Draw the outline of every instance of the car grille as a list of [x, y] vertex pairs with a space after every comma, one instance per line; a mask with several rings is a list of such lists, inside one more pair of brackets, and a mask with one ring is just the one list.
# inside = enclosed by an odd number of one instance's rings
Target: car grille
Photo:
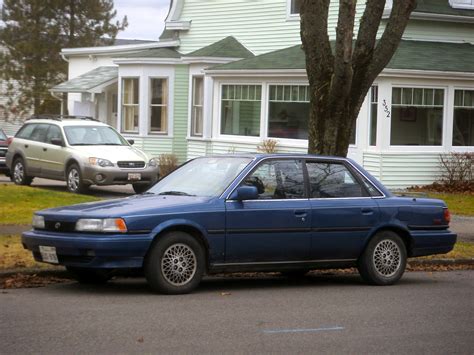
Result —
[[46, 220], [45, 223], [45, 229], [43, 229], [47, 231], [60, 232], [74, 232], [76, 223], [74, 222], [53, 221], [50, 221]]
[[120, 168], [126, 168], [130, 169], [143, 168], [145, 167], [145, 162], [143, 161], [118, 161], [117, 164]]
[[8, 149], [6, 148], [0, 147], [0, 157], [5, 157]]

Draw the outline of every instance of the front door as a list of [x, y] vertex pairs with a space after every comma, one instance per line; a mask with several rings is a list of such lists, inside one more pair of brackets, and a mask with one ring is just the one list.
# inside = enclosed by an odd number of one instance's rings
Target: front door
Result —
[[67, 153], [65, 148], [57, 145], [53, 145], [51, 142], [52, 139], [57, 138], [62, 139], [63, 143], [65, 141], [60, 129], [57, 125], [50, 125], [46, 135], [45, 146], [43, 147], [42, 164], [42, 176], [47, 177], [54, 179], [61, 179], [65, 177], [65, 166], [67, 157]]
[[226, 263], [253, 263], [266, 262], [297, 261], [309, 258], [311, 217], [309, 200], [306, 196], [304, 184], [303, 161], [292, 159], [272, 159], [261, 162], [244, 180], [242, 184], [256, 186], [260, 195], [257, 200], [237, 201], [226, 201]]
[[371, 232], [378, 222], [379, 210], [376, 201], [372, 198], [371, 193], [364, 183], [363, 178], [349, 166], [342, 162], [310, 160], [306, 164], [308, 173], [310, 190], [312, 215], [311, 260], [354, 260], [360, 255]]

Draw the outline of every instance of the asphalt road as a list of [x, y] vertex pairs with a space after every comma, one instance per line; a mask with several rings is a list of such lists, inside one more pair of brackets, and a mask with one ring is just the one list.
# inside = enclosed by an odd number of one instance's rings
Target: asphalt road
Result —
[[0, 353], [40, 353], [51, 354], [74, 353], [284, 353], [352, 353], [473, 354], [474, 347], [474, 272], [470, 271], [431, 273], [407, 273], [398, 285], [390, 287], [376, 287], [363, 285], [358, 276], [311, 276], [302, 280], [289, 280], [281, 277], [245, 278], [211, 278], [204, 281], [194, 294], [182, 296], [150, 295], [144, 279], [117, 279], [104, 286], [85, 286], [74, 283], [63, 284], [36, 289], [24, 289], [0, 291]]

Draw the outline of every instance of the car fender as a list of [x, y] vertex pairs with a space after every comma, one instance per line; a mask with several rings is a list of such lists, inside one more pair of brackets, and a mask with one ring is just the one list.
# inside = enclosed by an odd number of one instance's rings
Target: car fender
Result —
[[206, 248], [209, 248], [208, 234], [205, 228], [199, 224], [193, 221], [185, 219], [171, 219], [163, 222], [158, 225], [152, 230], [151, 235], [154, 239], [164, 231], [169, 230], [175, 230], [181, 227], [187, 228], [186, 227], [194, 229], [198, 231], [202, 236], [202, 240], [205, 244]]
[[7, 167], [11, 170], [13, 170], [11, 165], [14, 163], [14, 159], [16, 156], [20, 156], [22, 159], [25, 165], [25, 168], [28, 169], [28, 162], [24, 154], [21, 150], [17, 149], [14, 149], [16, 150], [10, 152], [10, 150], [7, 151], [6, 157], [6, 161]]
[[384, 223], [380, 224], [373, 228], [367, 238], [364, 244], [363, 251], [367, 245], [374, 236], [379, 232], [383, 230], [390, 230], [399, 233], [400, 237], [407, 243], [407, 251], [410, 252], [411, 247], [413, 240], [410, 232], [407, 226], [399, 221], [394, 220]]

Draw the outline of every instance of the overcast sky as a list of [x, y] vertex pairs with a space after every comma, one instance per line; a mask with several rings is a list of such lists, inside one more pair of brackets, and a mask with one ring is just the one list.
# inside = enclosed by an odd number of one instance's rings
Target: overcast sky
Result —
[[[162, 32], [164, 25], [164, 20], [168, 12], [170, 0], [114, 0], [115, 9], [117, 10], [117, 19], [122, 19], [126, 14], [127, 16], [129, 25], [126, 29], [118, 34], [118, 38], [135, 39], [146, 39], [157, 40]], [[0, 0], [0, 7], [3, 3], [3, 0]]]

